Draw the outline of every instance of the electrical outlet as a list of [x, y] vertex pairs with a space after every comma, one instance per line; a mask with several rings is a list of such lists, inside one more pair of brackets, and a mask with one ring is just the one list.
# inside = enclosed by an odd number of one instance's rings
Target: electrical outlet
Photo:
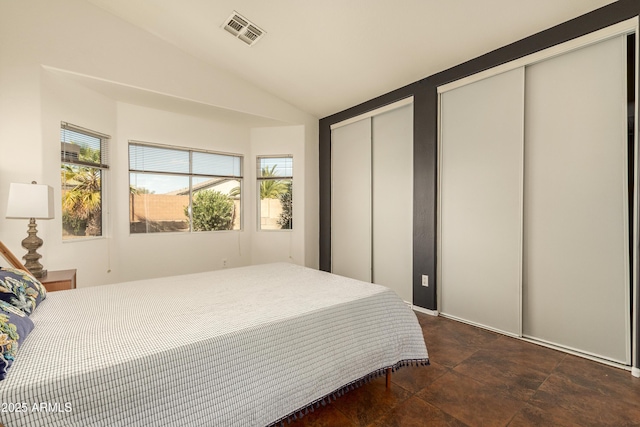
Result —
[[223, 258], [222, 261], [222, 268], [227, 268], [228, 266], [228, 260], [227, 258]]
[[422, 275], [422, 286], [427, 287], [429, 287], [428, 275]]

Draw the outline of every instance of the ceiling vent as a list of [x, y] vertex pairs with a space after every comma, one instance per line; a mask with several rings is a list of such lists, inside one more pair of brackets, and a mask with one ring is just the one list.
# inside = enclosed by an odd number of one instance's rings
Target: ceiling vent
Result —
[[264, 31], [244, 17], [235, 11], [231, 15], [225, 22], [223, 28], [228, 32], [248, 45], [251, 46], [259, 41], [265, 33]]

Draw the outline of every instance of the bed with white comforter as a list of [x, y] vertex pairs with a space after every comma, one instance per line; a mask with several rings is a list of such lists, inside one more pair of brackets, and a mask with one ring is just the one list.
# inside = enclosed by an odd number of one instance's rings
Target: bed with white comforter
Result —
[[345, 386], [383, 368], [399, 366], [408, 361], [427, 363], [428, 357], [422, 333], [414, 313], [396, 294], [386, 288], [290, 264], [277, 263], [50, 293], [31, 316], [35, 327], [22, 346], [5, 380], [0, 381], [0, 421], [6, 426], [263, 426], [275, 423]]

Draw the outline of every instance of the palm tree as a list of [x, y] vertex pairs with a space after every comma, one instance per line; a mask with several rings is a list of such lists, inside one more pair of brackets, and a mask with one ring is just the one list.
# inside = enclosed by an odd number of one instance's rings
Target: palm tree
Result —
[[[267, 179], [269, 180], [262, 180], [260, 183], [260, 196], [261, 200], [267, 198], [275, 199], [278, 198], [280, 194], [287, 192], [287, 183], [281, 180]], [[267, 167], [263, 167], [261, 170], [261, 177], [276, 177], [275, 169], [277, 165], [273, 165], [270, 169]]]
[[292, 229], [292, 182], [290, 181], [286, 183], [287, 191], [279, 195], [279, 199], [281, 204], [282, 210], [276, 224], [280, 225], [281, 229]]
[[236, 186], [230, 190], [228, 196], [232, 198], [232, 199], [236, 199], [240, 196], [241, 192], [241, 190], [240, 186]]
[[63, 212], [77, 219], [86, 220], [85, 236], [97, 236], [101, 235], [101, 170], [96, 168], [74, 166], [65, 163], [62, 167], [62, 180], [66, 191], [63, 192], [63, 202], [62, 204]]

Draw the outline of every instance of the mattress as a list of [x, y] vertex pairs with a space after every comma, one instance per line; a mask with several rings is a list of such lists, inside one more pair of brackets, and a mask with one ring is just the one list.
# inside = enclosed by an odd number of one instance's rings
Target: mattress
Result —
[[0, 421], [7, 427], [30, 426], [264, 426], [278, 421], [348, 384], [380, 369], [407, 362], [429, 360], [421, 330], [413, 311], [387, 288], [291, 264], [275, 263], [50, 293], [31, 316], [36, 327], [22, 345], [6, 379], [0, 382]]

